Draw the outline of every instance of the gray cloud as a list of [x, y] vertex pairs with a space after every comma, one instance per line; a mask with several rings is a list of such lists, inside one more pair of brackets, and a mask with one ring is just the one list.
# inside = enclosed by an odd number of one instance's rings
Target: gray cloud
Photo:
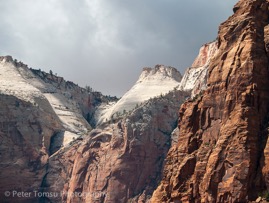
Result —
[[33, 68], [40, 68], [47, 71], [51, 69], [58, 74], [83, 86], [87, 84], [106, 94], [121, 95], [131, 87], [138, 77], [143, 67], [158, 64], [162, 64], [174, 66], [184, 73], [185, 68], [191, 65], [201, 45], [216, 38], [219, 24], [232, 14], [232, 8], [236, 0], [217, 1], [213, 0], [165, 0], [138, 0], [134, 1], [114, 0], [82, 0], [78, 1], [68, 0], [10, 0], [1, 2], [0, 24], [1, 28], [0, 35], [0, 55], [10, 55], [26, 63]]

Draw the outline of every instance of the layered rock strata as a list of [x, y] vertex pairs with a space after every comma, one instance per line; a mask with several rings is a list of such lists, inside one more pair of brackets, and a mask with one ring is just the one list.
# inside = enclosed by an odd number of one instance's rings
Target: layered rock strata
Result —
[[[0, 147], [0, 155], [1, 159], [0, 170], [0, 197], [1, 201], [12, 202], [36, 202], [38, 198], [34, 195], [34, 191], [39, 191], [43, 178], [46, 173], [48, 160], [49, 156], [75, 139], [82, 136], [85, 136], [92, 128], [86, 120], [87, 116], [93, 113], [96, 106], [101, 103], [103, 98], [101, 94], [89, 92], [71, 82], [67, 82], [60, 77], [37, 70], [30, 69], [22, 63], [12, 59], [10, 56], [0, 57], [0, 134], [1, 138]], [[13, 191], [22, 192], [30, 192], [31, 196], [22, 198], [20, 196], [12, 194]], [[5, 191], [12, 192], [10, 196], [5, 196]]]
[[269, 93], [269, 82], [268, 59], [264, 41], [264, 28], [268, 23], [268, 2], [264, 0], [241, 0], [234, 6], [234, 14], [220, 26], [218, 37], [218, 53], [209, 65], [207, 88], [202, 96], [193, 101], [186, 102], [180, 109], [179, 136], [178, 144], [170, 149], [166, 161], [162, 181], [152, 198], [153, 203], [164, 202], [246, 202], [257, 197], [259, 190], [268, 189], [268, 150], [267, 137]]
[[[49, 170], [43, 185], [43, 192], [50, 192], [63, 193], [63, 197], [51, 198], [48, 201], [58, 202], [62, 201], [67, 202], [107, 203], [112, 202], [122, 203], [129, 202], [144, 202], [149, 200], [150, 196], [160, 180], [160, 172], [162, 168], [163, 161], [170, 146], [171, 140], [170, 134], [177, 124], [177, 116], [176, 110], [180, 104], [189, 94], [176, 90], [162, 96], [149, 100], [132, 111], [128, 112], [118, 119], [113, 121], [105, 127], [93, 130], [87, 138], [69, 148], [59, 152], [50, 158], [49, 165]], [[72, 194], [84, 194], [82, 196]]]
[[26, 82], [20, 75], [11, 57], [0, 57], [0, 72], [1, 76], [0, 81], [0, 134], [1, 138], [0, 147], [0, 156], [1, 160], [0, 169], [0, 199], [4, 202], [32, 202], [37, 198], [31, 197], [21, 198], [17, 196], [8, 195], [4, 192], [20, 191], [37, 191], [40, 186], [40, 181], [46, 173], [46, 165], [48, 161], [50, 144], [51, 137], [63, 128], [60, 121], [47, 100], [40, 91]]

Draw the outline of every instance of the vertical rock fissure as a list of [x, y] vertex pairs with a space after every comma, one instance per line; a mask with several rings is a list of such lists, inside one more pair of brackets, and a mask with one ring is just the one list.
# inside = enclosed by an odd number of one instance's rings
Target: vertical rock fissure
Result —
[[[250, 187], [249, 191], [251, 191], [251, 195], [254, 199], [258, 195], [263, 193], [264, 191], [269, 190], [268, 184], [267, 171], [268, 171], [266, 166], [268, 163], [266, 161], [268, 149], [268, 143], [267, 145], [269, 130], [268, 132], [269, 126], [269, 115], [268, 111], [269, 107], [267, 104], [267, 114], [263, 120], [262, 119], [261, 128], [258, 144], [260, 147], [258, 152], [256, 173], [252, 175], [254, 175], [254, 181], [252, 185], [252, 187]], [[264, 26], [264, 51], [266, 54], [267, 58], [267, 62], [269, 65], [269, 25]], [[261, 103], [260, 94], [257, 97], [258, 108], [258, 112], [260, 112], [261, 105], [259, 104]], [[263, 91], [269, 91], [268, 86], [263, 88]], [[269, 79], [269, 66], [267, 66], [267, 73]]]

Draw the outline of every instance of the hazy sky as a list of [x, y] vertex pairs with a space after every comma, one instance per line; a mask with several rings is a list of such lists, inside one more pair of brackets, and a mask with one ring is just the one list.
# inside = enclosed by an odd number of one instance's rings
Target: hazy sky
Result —
[[232, 13], [233, 6], [237, 0], [124, 0], [0, 0], [0, 55], [11, 55], [29, 65], [30, 67], [47, 71], [51, 70], [55, 73], [83, 86], [87, 84], [97, 90], [107, 94], [120, 96], [134, 84], [141, 72], [142, 68], [148, 66], [152, 67], [158, 64], [174, 66], [183, 74], [186, 68], [190, 66], [196, 56], [201, 45], [216, 38], [219, 24], [227, 19]]

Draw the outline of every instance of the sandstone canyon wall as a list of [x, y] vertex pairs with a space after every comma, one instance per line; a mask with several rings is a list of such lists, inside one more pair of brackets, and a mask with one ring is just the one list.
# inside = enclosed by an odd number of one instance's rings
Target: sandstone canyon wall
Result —
[[[174, 90], [166, 94], [148, 100], [131, 111], [127, 112], [119, 118], [113, 119], [108, 123], [98, 127], [91, 132], [83, 141], [77, 143], [71, 147], [58, 152], [50, 158], [48, 171], [42, 188], [44, 192], [53, 192], [66, 194], [64, 196], [55, 198], [44, 198], [43, 202], [57, 202], [61, 201], [68, 202], [106, 203], [115, 202], [119, 203], [132, 202], [143, 202], [148, 201], [159, 182], [164, 159], [171, 144], [171, 133], [177, 125], [177, 121], [178, 115], [176, 110], [190, 93]], [[84, 194], [84, 196], [72, 195], [77, 193]]]
[[60, 148], [68, 144], [78, 137], [85, 136], [92, 128], [86, 120], [87, 116], [94, 111], [94, 107], [103, 100], [103, 96], [93, 92], [89, 93], [84, 89], [79, 87], [71, 82], [67, 82], [60, 77], [37, 70], [30, 69], [25, 65], [12, 59], [10, 56], [0, 57], [0, 134], [1, 138], [0, 149], [0, 156], [1, 160], [0, 169], [0, 200], [7, 202], [37, 202], [37, 197], [32, 196], [28, 198], [10, 197], [6, 197], [4, 191], [23, 191], [28, 192], [39, 191], [43, 178], [46, 173], [49, 156]]
[[[129, 93], [118, 103], [116, 98], [107, 97], [98, 92], [88, 91], [56, 75], [33, 69], [9, 56], [0, 58], [0, 90], [1, 114], [0, 133], [1, 137], [0, 150], [1, 163], [0, 168], [0, 200], [4, 202], [121, 202], [140, 202], [149, 201], [152, 193], [156, 188], [161, 178], [161, 173], [163, 162], [171, 144], [171, 132], [176, 128], [178, 116], [177, 110], [182, 102], [191, 95], [187, 92], [176, 89], [180, 85], [181, 75], [175, 68], [158, 65], [154, 69], [148, 68], [143, 70], [138, 82], [135, 84], [133, 94]], [[118, 105], [117, 115], [96, 127], [96, 110], [101, 106], [105, 106], [115, 102], [123, 105]], [[13, 196], [12, 191], [28, 192], [30, 197]], [[11, 192], [11, 196], [5, 196], [5, 191]], [[132, 103], [131, 111], [125, 107]], [[89, 194], [81, 197], [73, 194]], [[137, 96], [138, 99], [135, 104], [133, 98]], [[159, 88], [161, 84], [166, 84], [164, 88]], [[151, 93], [146, 95], [145, 91]], [[51, 197], [50, 193], [56, 195]], [[39, 192], [39, 196], [35, 192]]]
[[0, 199], [9, 202], [31, 202], [33, 198], [26, 198], [22, 200], [18, 198], [8, 198], [4, 196], [4, 191], [21, 190], [25, 191], [32, 190], [38, 190], [41, 181], [46, 172], [46, 166], [49, 155], [50, 139], [55, 133], [61, 130], [62, 125], [59, 119], [46, 99], [39, 90], [28, 84], [25, 80], [20, 77], [11, 57], [1, 57], [0, 60], [1, 81], [0, 96], [0, 119], [0, 133], [1, 137], [0, 150], [1, 163], [0, 178]]
[[[269, 87], [268, 54], [269, 47], [268, 4], [267, 0], [240, 0], [234, 8], [234, 15], [220, 26], [217, 40], [202, 46], [198, 55], [191, 67], [187, 69], [183, 77], [176, 69], [168, 66], [158, 65], [153, 68], [145, 68], [136, 84], [119, 100], [104, 96], [100, 93], [87, 90], [54, 74], [32, 69], [10, 57], [0, 57], [0, 134], [1, 138], [0, 149], [1, 164], [0, 173], [0, 200], [8, 202], [21, 202], [116, 203], [137, 202], [141, 203], [220, 202], [245, 202], [256, 199], [259, 194], [267, 190], [269, 186], [269, 150], [268, 131]], [[44, 195], [29, 198], [5, 198], [4, 191], [37, 191]], [[179, 107], [185, 101], [178, 112]], [[45, 194], [57, 194], [51, 196]]]
[[268, 22], [268, 2], [264, 0], [241, 0], [234, 6], [234, 14], [220, 26], [218, 36], [218, 52], [209, 64], [207, 87], [203, 95], [183, 104], [180, 110], [179, 133], [178, 144], [170, 149], [166, 161], [161, 183], [155, 191], [151, 200], [153, 203], [164, 202], [247, 202], [256, 198], [261, 191], [268, 190], [268, 144], [267, 140], [269, 89], [268, 54], [266, 47], [268, 47], [268, 39], [264, 33], [264, 29]]

